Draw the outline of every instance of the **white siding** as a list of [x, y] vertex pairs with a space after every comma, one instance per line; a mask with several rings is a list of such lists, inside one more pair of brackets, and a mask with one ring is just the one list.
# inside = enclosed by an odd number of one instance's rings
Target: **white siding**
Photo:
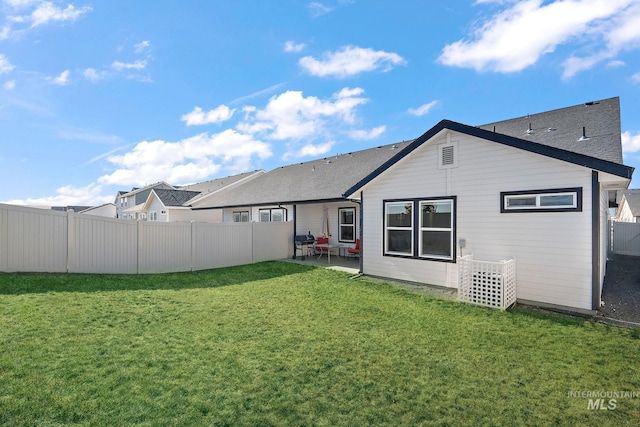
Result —
[[[390, 199], [457, 196], [457, 238], [467, 240], [463, 254], [472, 253], [477, 260], [495, 261], [517, 257], [517, 297], [523, 299], [591, 310], [591, 170], [546, 157], [469, 136], [451, 132], [451, 141], [458, 144], [458, 166], [450, 169], [438, 169], [437, 144], [445, 142], [446, 138], [440, 137], [421, 147], [364, 188], [364, 216], [365, 228], [363, 261], [364, 273], [451, 287], [457, 286], [457, 268], [455, 263], [426, 261], [383, 256], [383, 200]], [[500, 213], [500, 192], [561, 188], [581, 187], [583, 191], [583, 212], [562, 212]]]

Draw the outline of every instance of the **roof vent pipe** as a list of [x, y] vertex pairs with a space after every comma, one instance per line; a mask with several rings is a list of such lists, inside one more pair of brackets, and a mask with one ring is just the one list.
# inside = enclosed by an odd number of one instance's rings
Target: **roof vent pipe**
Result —
[[586, 129], [584, 126], [582, 129], [582, 136], [577, 140], [580, 141], [585, 141], [590, 139], [590, 137], [586, 136]]
[[529, 126], [526, 132], [528, 135], [529, 133], [529, 135], [534, 133], [531, 125], [531, 121], [529, 124]]

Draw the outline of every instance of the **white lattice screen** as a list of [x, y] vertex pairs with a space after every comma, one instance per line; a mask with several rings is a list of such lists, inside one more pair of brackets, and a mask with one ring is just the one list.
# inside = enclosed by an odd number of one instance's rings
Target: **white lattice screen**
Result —
[[473, 255], [468, 255], [458, 259], [459, 276], [458, 293], [458, 300], [465, 302], [494, 308], [505, 309], [516, 302], [516, 280], [515, 259], [497, 262], [479, 261], [473, 259]]

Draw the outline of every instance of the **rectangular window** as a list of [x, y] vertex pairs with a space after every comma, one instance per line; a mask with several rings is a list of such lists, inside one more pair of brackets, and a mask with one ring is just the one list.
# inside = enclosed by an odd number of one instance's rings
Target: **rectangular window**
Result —
[[287, 221], [287, 210], [284, 208], [274, 208], [270, 209], [260, 209], [259, 214], [260, 222], [280, 222]]
[[385, 254], [411, 256], [413, 255], [413, 202], [407, 201], [402, 201], [398, 202], [385, 202], [384, 224], [385, 230]]
[[355, 243], [355, 208], [339, 208], [339, 242]]
[[148, 217], [148, 221], [157, 221], [157, 212], [155, 211], [151, 211], [153, 212], [149, 212]]
[[272, 209], [271, 212], [271, 221], [274, 222], [282, 222], [285, 220], [284, 217], [284, 210], [282, 209]]
[[515, 192], [504, 192], [500, 193], [501, 199], [501, 213], [518, 212], [559, 212], [582, 211], [582, 188], [571, 188], [569, 189], [559, 189], [539, 190]]
[[451, 261], [455, 260], [455, 197], [448, 198], [426, 199], [418, 199], [398, 201], [384, 201], [384, 255], [399, 256], [420, 259]]
[[247, 211], [241, 211], [237, 212], [233, 212], [233, 222], [249, 222], [249, 212]]
[[427, 258], [438, 258], [452, 260], [454, 243], [453, 240], [453, 200], [448, 200], [428, 200], [419, 202], [420, 222], [419, 245], [419, 256]]

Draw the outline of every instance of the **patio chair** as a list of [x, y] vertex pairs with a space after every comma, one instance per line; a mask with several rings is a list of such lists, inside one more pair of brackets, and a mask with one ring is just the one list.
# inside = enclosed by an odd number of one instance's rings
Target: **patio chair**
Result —
[[346, 251], [351, 255], [349, 256], [359, 256], [360, 254], [360, 239], [356, 239], [356, 243], [354, 248], [350, 248]]
[[329, 242], [329, 238], [325, 237], [318, 237], [314, 246], [314, 252], [319, 253], [318, 260], [324, 253], [328, 253], [330, 247], [326, 246]]

